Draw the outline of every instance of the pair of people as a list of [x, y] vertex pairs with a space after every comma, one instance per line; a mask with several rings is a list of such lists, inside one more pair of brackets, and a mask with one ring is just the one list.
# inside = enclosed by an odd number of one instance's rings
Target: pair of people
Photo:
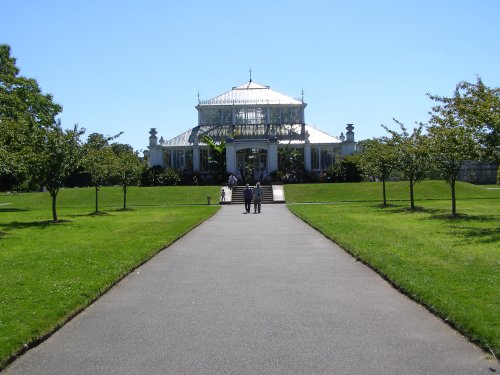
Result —
[[252, 190], [249, 186], [249, 184], [246, 184], [246, 186], [244, 190], [244, 195], [245, 207], [246, 213], [250, 213], [252, 198], [254, 202], [254, 213], [259, 213], [261, 212], [261, 208], [262, 194], [263, 196], [261, 185], [260, 187], [260, 182], [257, 182], [256, 187]]

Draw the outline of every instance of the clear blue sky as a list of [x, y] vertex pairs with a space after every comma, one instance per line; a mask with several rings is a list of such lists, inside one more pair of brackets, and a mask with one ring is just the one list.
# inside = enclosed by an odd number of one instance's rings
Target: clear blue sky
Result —
[[64, 127], [69, 128], [76, 123], [87, 129], [87, 134], [95, 132], [111, 135], [124, 131], [119, 141], [140, 150], [147, 149], [149, 127], [157, 127], [160, 136], [169, 139], [196, 125], [197, 115], [195, 108], [198, 90], [202, 99], [209, 99], [247, 81], [251, 67], [253, 81], [270, 86], [273, 90], [298, 98], [303, 88], [307, 104], [306, 122], [333, 135], [339, 135], [347, 123], [354, 123], [356, 140], [384, 135], [380, 123], [395, 128], [394, 117], [412, 127], [415, 121], [426, 121], [432, 104], [425, 93], [451, 96], [457, 81], [474, 81], [479, 75], [487, 86], [500, 87], [500, 0], [406, 0], [368, 1], [326, 0], [294, 1], [279, 0], [227, 1], [96, 0], [76, 1], [0, 0], [0, 42], [9, 44], [23, 75], [37, 79], [44, 92], [53, 94], [56, 101], [64, 107], [61, 117]]

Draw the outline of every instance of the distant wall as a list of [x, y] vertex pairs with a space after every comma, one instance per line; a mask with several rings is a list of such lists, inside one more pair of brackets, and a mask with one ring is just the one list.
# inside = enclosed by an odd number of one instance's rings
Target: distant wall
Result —
[[458, 179], [458, 180], [471, 183], [478, 184], [495, 184], [496, 180], [497, 172], [499, 165], [494, 163], [468, 162], [462, 166]]

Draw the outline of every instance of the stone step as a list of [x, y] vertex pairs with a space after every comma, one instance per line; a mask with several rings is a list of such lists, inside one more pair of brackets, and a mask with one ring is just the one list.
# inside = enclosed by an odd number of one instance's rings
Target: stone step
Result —
[[[245, 188], [244, 186], [238, 186], [233, 189], [232, 194], [231, 203], [234, 204], [243, 204], [244, 202], [243, 192]], [[273, 198], [273, 193], [272, 186], [261, 186], [263, 191], [262, 204], [269, 204], [274, 203]], [[250, 186], [250, 188], [254, 189], [254, 186]]]

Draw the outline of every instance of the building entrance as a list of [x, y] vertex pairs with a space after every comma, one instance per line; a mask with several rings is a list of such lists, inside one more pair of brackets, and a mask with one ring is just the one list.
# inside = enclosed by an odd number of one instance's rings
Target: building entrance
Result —
[[237, 151], [237, 177], [245, 183], [249, 183], [253, 184], [268, 177], [267, 164], [267, 150], [258, 148], [250, 148], [248, 149], [244, 149]]

